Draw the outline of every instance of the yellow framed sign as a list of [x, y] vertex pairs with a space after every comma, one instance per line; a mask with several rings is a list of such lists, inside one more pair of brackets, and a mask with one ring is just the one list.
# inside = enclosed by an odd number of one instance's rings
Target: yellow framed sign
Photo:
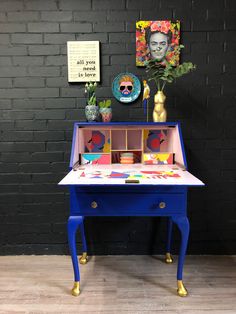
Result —
[[100, 58], [99, 41], [68, 41], [67, 44], [68, 69], [68, 82], [90, 82], [88, 81], [96, 82], [100, 82]]

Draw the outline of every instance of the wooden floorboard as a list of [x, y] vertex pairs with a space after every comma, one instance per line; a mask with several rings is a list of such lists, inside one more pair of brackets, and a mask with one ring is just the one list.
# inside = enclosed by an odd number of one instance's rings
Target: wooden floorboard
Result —
[[152, 313], [165, 314], [170, 313], [203, 314], [236, 314], [236, 256], [186, 256], [184, 282], [189, 292], [188, 297], [182, 298], [176, 295], [176, 269], [177, 263], [176, 256], [173, 264], [164, 264], [164, 256], [91, 256], [87, 265], [81, 265], [81, 293], [79, 297], [74, 297], [69, 293], [73, 283], [73, 275], [71, 261], [69, 256], [1, 256], [0, 261], [0, 314], [31, 313], [35, 314], [42, 313], [72, 313], [143, 314]]

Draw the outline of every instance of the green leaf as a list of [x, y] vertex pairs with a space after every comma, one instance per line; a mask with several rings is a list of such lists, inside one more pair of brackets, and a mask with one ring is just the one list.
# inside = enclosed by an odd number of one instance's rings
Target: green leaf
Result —
[[[184, 75], [196, 69], [196, 65], [195, 65], [190, 62], [186, 62], [180, 65], [175, 67], [168, 63], [164, 66], [157, 62], [157, 59], [155, 59], [147, 62], [147, 66], [146, 70], [148, 78], [148, 82], [154, 80], [157, 85], [158, 89], [160, 88], [160, 81], [164, 81], [162, 88], [163, 89], [165, 85], [165, 82], [172, 83], [175, 79]], [[185, 46], [181, 45], [178, 48], [179, 51]]]
[[109, 98], [108, 100], [104, 100], [100, 102], [99, 103], [99, 107], [102, 108], [110, 108], [111, 104], [111, 100]]

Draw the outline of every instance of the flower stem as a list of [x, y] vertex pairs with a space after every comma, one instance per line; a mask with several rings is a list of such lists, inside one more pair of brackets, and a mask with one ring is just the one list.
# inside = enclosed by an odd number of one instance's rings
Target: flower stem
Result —
[[155, 81], [158, 91], [160, 91], [160, 81], [157, 79], [155, 79]]
[[163, 91], [166, 84], [166, 81], [165, 81], [162, 86], [161, 91]]

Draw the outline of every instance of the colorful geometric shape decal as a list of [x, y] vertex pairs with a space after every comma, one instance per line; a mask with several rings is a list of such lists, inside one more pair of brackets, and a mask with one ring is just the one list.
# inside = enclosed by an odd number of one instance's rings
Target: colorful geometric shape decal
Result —
[[148, 149], [153, 152], [159, 152], [160, 150], [160, 146], [163, 141], [164, 143], [164, 135], [161, 130], [150, 130], [148, 134], [147, 140], [146, 144]]
[[84, 146], [84, 152], [87, 152], [110, 153], [110, 135], [109, 137], [110, 132], [105, 130], [103, 131], [94, 130], [90, 131], [86, 131], [85, 133]]
[[174, 160], [174, 154], [170, 153], [148, 153], [143, 155], [143, 160], [145, 165], [157, 165], [173, 164]]
[[115, 172], [113, 170], [109, 176], [109, 178], [127, 178], [131, 175], [130, 174], [119, 172]]
[[111, 163], [110, 154], [82, 154], [82, 157], [81, 164], [109, 164]]

